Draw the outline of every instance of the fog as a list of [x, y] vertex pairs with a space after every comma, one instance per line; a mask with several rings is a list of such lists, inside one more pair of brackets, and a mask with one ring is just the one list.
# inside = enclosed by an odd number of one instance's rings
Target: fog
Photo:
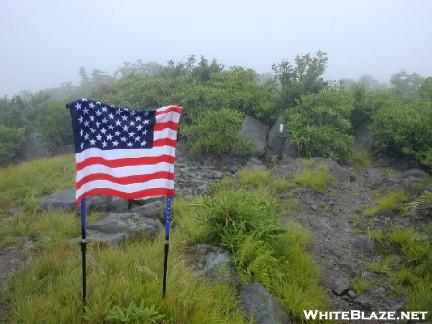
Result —
[[262, 73], [271, 71], [271, 65], [285, 58], [292, 59], [298, 54], [322, 50], [328, 52], [329, 62], [326, 77], [331, 79], [356, 78], [364, 74], [370, 74], [381, 81], [387, 81], [391, 75], [403, 69], [423, 75], [432, 75], [432, 2], [428, 0], [401, 1], [389, 0], [372, 1], [306, 0], [290, 1], [264, 0], [170, 1], [108, 0], [100, 1], [78, 0], [62, 1], [46, 0], [40, 1], [0, 0], [0, 39], [1, 45], [0, 68], [0, 95], [12, 95], [24, 89], [33, 90], [56, 86], [65, 81], [77, 82], [79, 66], [84, 66], [89, 70], [97, 68], [111, 73], [127, 61], [143, 60], [164, 63], [170, 59], [181, 60], [192, 54], [215, 58], [227, 66], [240, 65], [251, 67]]

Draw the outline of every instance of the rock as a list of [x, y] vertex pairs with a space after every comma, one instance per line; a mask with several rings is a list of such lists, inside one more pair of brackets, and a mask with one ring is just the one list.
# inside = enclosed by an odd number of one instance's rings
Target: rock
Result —
[[194, 266], [200, 276], [201, 276], [220, 282], [232, 284], [239, 287], [240, 281], [237, 274], [232, 266], [231, 253], [223, 248], [205, 244], [199, 244], [194, 248], [192, 249]]
[[12, 208], [8, 210], [9, 215], [13, 216], [17, 216], [21, 214], [22, 213], [22, 209], [18, 207], [14, 207], [16, 208]]
[[130, 211], [139, 213], [142, 217], [146, 217], [162, 221], [164, 220], [164, 216], [163, 214], [164, 210], [163, 206], [162, 201], [158, 200], [154, 201], [151, 201], [143, 205], [133, 207]]
[[244, 136], [252, 142], [253, 146], [251, 151], [251, 155], [257, 157], [262, 157], [265, 153], [267, 141], [267, 136], [269, 129], [269, 127], [255, 118], [247, 116], [243, 122], [240, 129], [240, 134]]
[[357, 297], [357, 295], [354, 290], [350, 289], [347, 294], [351, 299], [353, 299]]
[[364, 309], [366, 310], [370, 310], [371, 308], [371, 304], [370, 300], [365, 294], [359, 296], [354, 299], [354, 302], [359, 305]]
[[107, 233], [91, 230], [90, 229], [87, 233], [87, 237], [88, 241], [95, 241], [100, 243], [104, 245], [115, 246], [117, 246], [121, 244], [125, 241], [126, 237], [126, 233]]
[[27, 135], [19, 151], [18, 156], [20, 160], [29, 160], [46, 157], [49, 157], [53, 155], [49, 145], [45, 140], [44, 136], [41, 133], [33, 132]]
[[274, 298], [264, 287], [257, 283], [253, 283], [240, 289], [240, 297], [243, 308], [248, 318], [253, 318], [255, 323], [260, 324], [292, 323], [279, 301]]
[[346, 293], [351, 287], [350, 283], [348, 279], [344, 277], [340, 277], [336, 279], [333, 284], [332, 290], [336, 295], [340, 296]]
[[263, 170], [267, 169], [266, 165], [260, 160], [256, 158], [252, 157], [247, 161], [246, 168], [251, 169], [255, 171]]
[[421, 178], [427, 177], [427, 173], [422, 170], [418, 169], [411, 169], [405, 172], [404, 172], [403, 176], [406, 178], [409, 177], [418, 178], [422, 179]]
[[89, 239], [105, 243], [108, 241], [113, 244], [118, 244], [128, 237], [132, 237], [137, 234], [143, 233], [152, 238], [156, 237], [158, 233], [162, 231], [163, 227], [160, 221], [145, 217], [136, 212], [130, 212], [128, 213], [110, 213], [108, 216], [92, 225], [88, 226], [89, 234], [90, 232]]
[[350, 172], [346, 169], [342, 167], [335, 161], [329, 158], [313, 158], [313, 160], [317, 162], [320, 165], [324, 163], [328, 165], [330, 173], [336, 177], [339, 181], [339, 182], [348, 183], [350, 182]]
[[[271, 155], [280, 155], [284, 147], [284, 144], [286, 140], [286, 136], [284, 131], [285, 129], [284, 128], [286, 123], [286, 119], [282, 114], [277, 120], [273, 126], [271, 128], [268, 133], [267, 142], [267, 153]], [[280, 131], [281, 129], [281, 124], [282, 126], [282, 132]]]
[[357, 235], [352, 242], [353, 247], [354, 247], [360, 250], [369, 254], [373, 255], [377, 253], [377, 250], [374, 243], [371, 239], [364, 235]]
[[127, 212], [128, 210], [129, 204], [128, 200], [116, 197], [103, 195], [99, 195], [97, 196], [92, 196], [87, 198], [87, 204], [88, 210], [92, 211], [113, 212]]
[[69, 211], [74, 210], [75, 206], [76, 206], [75, 201], [75, 188], [70, 188], [53, 194], [45, 198], [42, 202], [41, 206], [44, 211]]
[[288, 138], [284, 143], [283, 146], [282, 151], [280, 154], [282, 161], [290, 159], [296, 158], [300, 155], [299, 154], [297, 150], [297, 145]]
[[424, 191], [427, 191], [432, 192], [432, 184], [427, 184], [429, 185], [425, 186]]

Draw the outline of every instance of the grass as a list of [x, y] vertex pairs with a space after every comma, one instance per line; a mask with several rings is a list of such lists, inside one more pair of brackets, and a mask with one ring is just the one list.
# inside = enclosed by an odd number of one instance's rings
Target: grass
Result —
[[[268, 288], [279, 299], [290, 313], [301, 319], [303, 309], [325, 309], [329, 306], [327, 293], [319, 284], [319, 272], [307, 250], [310, 235], [296, 223], [282, 225], [278, 217], [282, 207], [278, 194], [287, 193], [293, 184], [289, 179], [276, 179], [265, 172], [242, 171], [238, 179], [224, 179], [213, 188], [213, 196], [187, 201], [177, 198], [174, 204], [174, 215], [168, 274], [168, 296], [164, 301], [160, 298], [163, 249], [163, 235], [152, 242], [143, 237], [133, 242], [127, 242], [118, 248], [103, 247], [96, 244], [89, 244], [88, 267], [88, 283], [89, 301], [84, 318], [80, 298], [81, 263], [79, 247], [71, 242], [71, 238], [78, 236], [80, 230], [79, 219], [72, 213], [42, 213], [39, 207], [41, 197], [73, 185], [73, 160], [70, 155], [56, 158], [39, 160], [0, 170], [0, 200], [2, 208], [22, 207], [22, 213], [18, 216], [3, 216], [0, 220], [0, 242], [18, 245], [22, 238], [31, 238], [32, 258], [31, 266], [16, 274], [9, 280], [5, 293], [11, 306], [8, 315], [8, 322], [15, 323], [101, 322], [127, 320], [142, 322], [185, 323], [245, 323], [245, 319], [236, 293], [230, 286], [200, 279], [189, 266], [185, 250], [188, 245], [206, 241], [211, 231], [210, 225], [197, 216], [207, 200], [217, 199], [210, 209], [212, 213], [220, 209], [224, 213], [244, 210], [246, 216], [254, 218], [255, 226], [262, 226], [258, 232], [248, 232], [244, 222], [229, 227], [239, 229], [230, 237], [231, 243], [238, 239], [241, 244], [233, 253], [233, 261], [244, 283], [259, 282]], [[284, 195], [283, 206], [292, 206], [290, 195]], [[89, 223], [94, 222], [99, 215], [90, 215]]]
[[334, 182], [335, 178], [330, 174], [328, 165], [325, 164], [321, 164], [317, 166], [314, 166], [309, 163], [305, 163], [305, 168], [297, 174], [296, 174], [292, 180], [295, 184], [304, 187], [309, 188], [317, 192], [324, 192], [327, 187], [333, 182]]
[[365, 149], [359, 146], [357, 146], [352, 149], [351, 154], [348, 161], [349, 164], [355, 167], [362, 168], [369, 168], [372, 164], [372, 158], [369, 152]]
[[367, 278], [361, 277], [357, 277], [352, 280], [352, 285], [354, 289], [357, 294], [363, 294], [368, 291], [369, 288], [373, 286], [374, 282], [371, 280]]
[[382, 212], [386, 210], [392, 210], [401, 207], [403, 203], [407, 201], [409, 197], [405, 191], [399, 191], [395, 192], [392, 192], [378, 198], [376, 202], [375, 206], [368, 208], [364, 211], [364, 216], [371, 217], [377, 215]]
[[7, 211], [11, 208], [18, 207], [30, 212], [34, 212], [37, 208], [40, 202], [40, 198], [56, 191], [72, 187], [74, 186], [74, 177], [75, 169], [73, 155], [64, 155], [59, 157], [43, 159], [27, 162], [18, 165], [0, 169], [0, 215], [6, 216]]
[[[122, 248], [103, 248], [93, 244], [89, 245], [88, 266], [88, 305], [85, 315], [86, 323], [103, 323], [114, 308], [127, 309], [132, 303], [138, 304], [143, 300], [145, 307], [153, 307], [157, 313], [163, 315], [166, 322], [175, 323], [243, 323], [244, 319], [239, 307], [237, 299], [231, 288], [225, 285], [213, 284], [200, 279], [187, 267], [182, 251], [184, 247], [180, 236], [174, 233], [172, 237], [170, 254], [168, 278], [168, 291], [166, 300], [161, 299], [162, 262], [163, 256], [163, 236], [153, 242], [143, 239], [137, 242], [125, 244]], [[15, 277], [9, 284], [8, 294], [13, 306], [11, 311], [9, 321], [15, 323], [76, 323], [83, 320], [81, 309], [80, 291], [81, 265], [78, 245], [65, 243], [42, 252], [28, 269]]]

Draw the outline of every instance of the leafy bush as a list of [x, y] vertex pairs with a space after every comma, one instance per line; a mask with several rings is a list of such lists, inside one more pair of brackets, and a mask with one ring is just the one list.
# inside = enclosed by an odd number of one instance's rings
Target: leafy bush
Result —
[[194, 154], [201, 155], [206, 154], [216, 156], [223, 154], [230, 154], [239, 155], [246, 154], [249, 150], [251, 146], [248, 140], [238, 133], [239, 129], [244, 117], [243, 114], [229, 109], [222, 109], [218, 111], [209, 111], [201, 115], [193, 121], [192, 125], [183, 129], [183, 133], [186, 137], [188, 146]]
[[395, 158], [407, 158], [418, 162], [426, 166], [432, 166], [432, 129], [431, 125], [432, 115], [432, 102], [422, 101], [424, 102], [417, 102], [406, 103], [400, 102], [382, 107], [374, 116], [372, 127], [376, 149], [380, 152]]
[[0, 125], [0, 165], [6, 164], [14, 161], [22, 143], [24, 139], [25, 131], [21, 128], [16, 129], [3, 126]]
[[349, 156], [353, 143], [353, 138], [351, 134], [352, 127], [350, 122], [351, 110], [352, 106], [350, 97], [343, 93], [332, 90], [324, 90], [316, 94], [303, 96], [298, 106], [288, 109], [286, 113], [288, 122], [287, 131], [297, 146], [300, 153], [307, 157], [319, 156], [332, 158], [336, 160], [346, 160]]
[[33, 124], [34, 128], [43, 135], [53, 148], [73, 143], [73, 139], [70, 114], [69, 110], [65, 108], [65, 103], [61, 102], [50, 102], [42, 107]]

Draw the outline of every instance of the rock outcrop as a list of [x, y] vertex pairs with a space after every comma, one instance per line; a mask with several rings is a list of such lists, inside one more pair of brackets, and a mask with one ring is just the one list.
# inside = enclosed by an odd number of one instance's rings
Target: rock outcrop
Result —
[[266, 151], [267, 141], [267, 135], [269, 131], [269, 127], [265, 124], [258, 120], [252, 117], [248, 116], [243, 122], [240, 129], [240, 134], [244, 136], [252, 142], [253, 146], [251, 151], [251, 155], [257, 157], [263, 157]]

